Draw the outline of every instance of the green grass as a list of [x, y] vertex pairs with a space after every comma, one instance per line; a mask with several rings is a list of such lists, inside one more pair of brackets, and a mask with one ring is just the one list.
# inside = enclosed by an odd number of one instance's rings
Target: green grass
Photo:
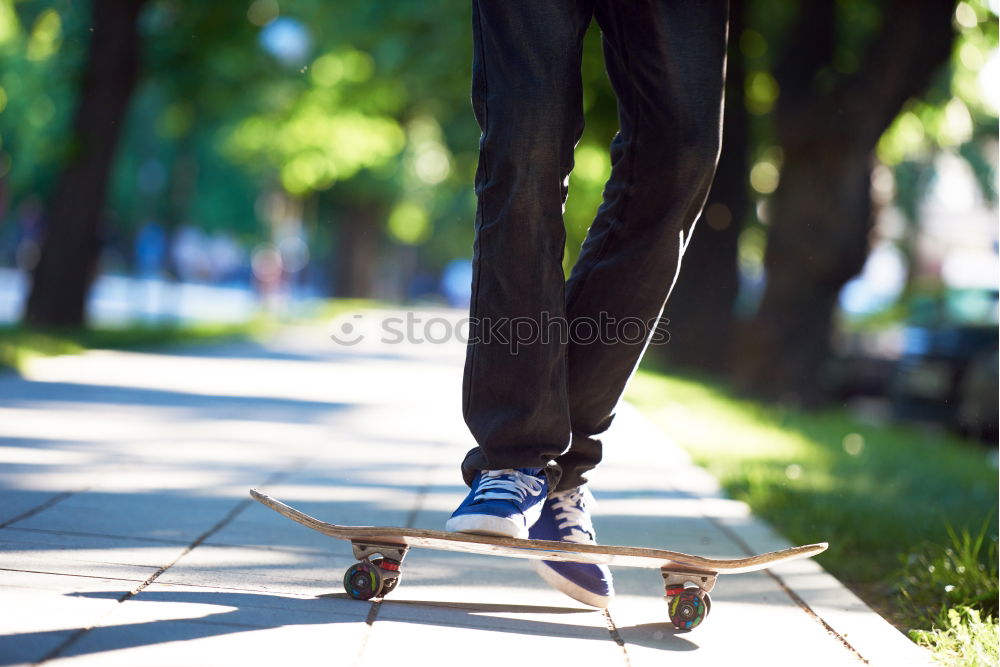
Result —
[[68, 354], [77, 354], [88, 349], [138, 349], [195, 344], [231, 339], [245, 339], [260, 336], [270, 328], [266, 320], [256, 319], [247, 323], [237, 324], [204, 324], [169, 326], [134, 325], [118, 328], [34, 328], [15, 325], [0, 327], [0, 369], [6, 368], [18, 371], [32, 358]]
[[995, 539], [990, 539], [990, 518], [986, 518], [976, 534], [964, 530], [959, 533], [949, 528], [949, 539], [946, 545], [929, 544], [909, 555], [901, 570], [897, 586], [902, 600], [901, 609], [917, 622], [930, 610], [946, 610], [964, 605], [982, 610], [995, 618], [997, 614], [997, 544]]
[[898, 615], [915, 628], [908, 633], [914, 641], [930, 649], [942, 664], [954, 665], [995, 666], [1000, 662], [1000, 627], [997, 623], [997, 561], [998, 553], [995, 532], [991, 533], [991, 517], [987, 517], [977, 533], [949, 530], [949, 543], [945, 545], [929, 544], [912, 552], [906, 560], [896, 584], [899, 597]]
[[324, 321], [334, 319], [342, 315], [359, 313], [368, 310], [393, 306], [393, 304], [372, 299], [356, 298], [338, 298], [334, 299], [327, 299], [322, 302], [303, 318], [308, 321]]
[[693, 458], [716, 476], [731, 497], [747, 502], [756, 513], [774, 524], [794, 543], [830, 541], [830, 549], [818, 558], [825, 567], [899, 627], [919, 631], [911, 636], [934, 649], [943, 659], [955, 651], [977, 654], [979, 645], [995, 647], [997, 610], [996, 534], [997, 470], [983, 445], [925, 429], [862, 423], [843, 410], [809, 413], [735, 398], [715, 384], [639, 371], [630, 386], [627, 397], [662, 426]]
[[[177, 346], [243, 339], [259, 339], [275, 329], [278, 323], [274, 318], [261, 314], [245, 323], [229, 324], [211, 324], [157, 325], [135, 324], [119, 327], [85, 328], [41, 328], [18, 325], [0, 326], [0, 372], [4, 369], [20, 370], [31, 358], [69, 354], [77, 354], [89, 349], [145, 349], [169, 346]], [[330, 320], [342, 315], [379, 307], [379, 302], [363, 299], [328, 299], [311, 307], [309, 311], [291, 318], [288, 322], [309, 323]]]
[[909, 634], [917, 643], [930, 649], [937, 660], [942, 664], [966, 667], [994, 667], [1000, 663], [1000, 629], [995, 618], [983, 618], [978, 609], [963, 606], [946, 609], [935, 624], [935, 629], [929, 631], [915, 630]]

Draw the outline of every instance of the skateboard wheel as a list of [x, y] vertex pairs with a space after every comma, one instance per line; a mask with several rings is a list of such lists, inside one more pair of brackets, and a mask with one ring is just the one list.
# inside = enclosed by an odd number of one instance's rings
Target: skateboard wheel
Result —
[[371, 562], [381, 570], [385, 570], [397, 572], [396, 577], [384, 577], [381, 594], [383, 597], [386, 596], [394, 590], [400, 582], [401, 574], [398, 574], [400, 567], [399, 562], [390, 559], [380, 558]]
[[369, 562], [362, 561], [349, 568], [345, 573], [343, 581], [344, 587], [349, 596], [357, 600], [368, 600], [379, 595], [383, 586], [384, 580], [380, 568]]
[[707, 615], [710, 602], [706, 602], [707, 594], [696, 588], [687, 588], [671, 598], [669, 605], [669, 613], [671, 621], [678, 630], [685, 631], [691, 630], [698, 626]]

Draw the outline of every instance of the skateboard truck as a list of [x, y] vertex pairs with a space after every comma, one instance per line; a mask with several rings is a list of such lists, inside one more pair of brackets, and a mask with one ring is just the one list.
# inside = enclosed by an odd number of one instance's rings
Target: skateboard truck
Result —
[[[377, 544], [351, 541], [354, 556], [360, 560], [345, 572], [343, 580], [344, 587], [349, 596], [358, 600], [366, 600], [387, 595], [398, 585], [401, 577], [400, 566], [409, 548], [404, 545]], [[372, 556], [380, 556], [373, 560]]]
[[694, 629], [707, 617], [711, 609], [711, 599], [709, 593], [715, 586], [717, 573], [690, 568], [662, 567], [661, 572], [665, 586], [665, 599], [668, 605], [670, 619], [678, 630], [685, 631]]

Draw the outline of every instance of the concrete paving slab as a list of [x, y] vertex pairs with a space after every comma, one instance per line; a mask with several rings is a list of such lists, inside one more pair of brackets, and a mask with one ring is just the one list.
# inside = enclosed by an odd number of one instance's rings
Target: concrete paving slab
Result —
[[370, 630], [366, 623], [367, 609], [360, 616], [353, 605], [344, 605], [332, 600], [161, 585], [153, 586], [121, 605], [77, 643], [73, 644], [55, 664], [133, 665], [322, 664], [337, 663], [339, 646], [357, 647]]
[[38, 662], [84, 628], [97, 623], [118, 605], [118, 599], [140, 584], [142, 580], [112, 579], [90, 576], [83, 577], [35, 572], [0, 570], [0, 632], [0, 665]]
[[857, 665], [861, 662], [834, 637], [796, 608], [783, 604], [779, 598], [759, 597], [743, 602], [721, 594], [715, 597], [710, 617], [693, 633], [679, 633], [668, 623], [663, 622], [665, 603], [650, 596], [621, 596], [610, 609], [619, 634], [625, 643], [632, 666], [662, 665], [667, 658], [673, 663], [720, 665], [730, 664], [811, 665]]
[[[462, 345], [386, 345], [378, 341], [379, 318], [400, 316], [388, 311], [362, 318], [371, 336], [350, 350], [330, 343], [324, 327], [289, 329], [267, 344], [243, 343], [169, 353], [97, 352], [30, 363], [24, 378], [0, 375], [0, 569], [0, 609], [26, 609], [15, 618], [0, 615], [0, 664], [52, 658], [49, 663], [155, 665], [248, 663], [386, 665], [432, 655], [439, 665], [510, 664], [508, 654], [547, 663], [587, 665], [726, 664], [762, 661], [772, 665], [827, 664], [917, 664], [926, 656], [813, 562], [799, 562], [764, 572], [720, 578], [710, 619], [694, 633], [678, 635], [667, 622], [661, 579], [655, 570], [617, 569], [618, 597], [606, 614], [583, 606], [544, 585], [523, 560], [418, 550], [406, 556], [402, 585], [381, 603], [350, 600], [339, 581], [353, 560], [350, 545], [306, 529], [247, 499], [247, 488], [254, 485], [322, 519], [339, 523], [440, 528], [465, 492], [457, 466], [471, 443], [460, 414]], [[720, 493], [717, 483], [626, 403], [606, 439], [605, 463], [591, 477], [598, 504], [595, 521], [601, 542], [652, 546], [727, 558], [789, 546], [775, 531]], [[455, 311], [423, 311], [421, 317], [462, 318]]]
[[577, 637], [604, 641], [610, 639], [603, 612], [590, 608], [558, 595], [545, 595], [525, 603], [531, 589], [525, 588], [518, 590], [507, 581], [495, 581], [478, 585], [473, 593], [466, 587], [456, 585], [452, 582], [407, 585], [408, 591], [397, 590], [379, 606], [378, 620], [392, 620], [414, 624], [418, 633], [421, 626], [457, 627], [493, 630], [505, 633], [523, 633], [567, 637]]
[[276, 592], [164, 583], [158, 580], [121, 605], [114, 615], [108, 617], [105, 625], [147, 623], [170, 620], [225, 622], [230, 625], [264, 628], [273, 628], [285, 625], [364, 622], [369, 613], [369, 604], [349, 599], [342, 591], [334, 595], [299, 594], [288, 592]]
[[81, 526], [87, 526], [87, 532], [128, 537], [140, 537], [189, 543], [223, 519], [236, 505], [232, 499], [208, 497], [194, 493], [168, 493], [156, 492], [120, 494], [94, 490], [75, 495], [58, 504], [58, 508], [41, 512], [17, 524], [21, 528], [54, 531], [75, 531]]
[[[582, 637], [576, 634], [562, 635], [562, 625], [557, 621], [524, 621], [520, 617], [489, 629], [470, 628], [461, 626], [431, 625], [424, 623], [413, 624], [391, 620], [380, 620], [375, 623], [363, 655], [357, 664], [372, 667], [392, 664], [405, 659], [396, 642], [409, 646], [410, 660], [417, 659], [424, 664], [471, 664], [493, 667], [506, 667], [512, 664], [528, 664], [535, 660], [556, 664], [557, 656], [574, 656], [563, 658], [566, 662], [604, 666], [627, 665], [622, 649], [609, 638], [606, 631]], [[586, 663], [580, 663], [581, 656], [585, 656]]]
[[155, 567], [108, 563], [97, 560], [87, 560], [82, 557], [70, 559], [60, 558], [47, 551], [6, 551], [10, 543], [0, 543], [0, 549], [4, 550], [0, 555], [0, 570], [13, 573], [32, 572], [65, 575], [90, 576], [111, 579], [143, 581], [155, 573], [159, 568]]
[[0, 490], [0, 526], [12, 525], [16, 522], [46, 507], [67, 497], [68, 493], [51, 491], [5, 488]]
[[267, 551], [242, 547], [203, 545], [190, 552], [157, 579], [157, 583], [203, 586], [234, 590], [269, 591], [302, 595], [318, 595], [323, 591], [342, 592], [342, 575], [355, 561], [348, 545], [338, 553], [284, 549]]

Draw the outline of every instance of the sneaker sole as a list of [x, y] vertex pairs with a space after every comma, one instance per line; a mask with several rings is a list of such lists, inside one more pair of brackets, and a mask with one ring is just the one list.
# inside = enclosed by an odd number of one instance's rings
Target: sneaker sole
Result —
[[589, 606], [603, 609], [608, 607], [613, 595], [600, 595], [592, 592], [576, 584], [558, 573], [541, 560], [532, 560], [532, 566], [536, 573], [551, 587], [580, 602]]
[[450, 518], [445, 525], [445, 529], [450, 532], [478, 534], [505, 537], [528, 538], [528, 530], [526, 526], [521, 526], [512, 520], [501, 517], [479, 514], [466, 514]]

